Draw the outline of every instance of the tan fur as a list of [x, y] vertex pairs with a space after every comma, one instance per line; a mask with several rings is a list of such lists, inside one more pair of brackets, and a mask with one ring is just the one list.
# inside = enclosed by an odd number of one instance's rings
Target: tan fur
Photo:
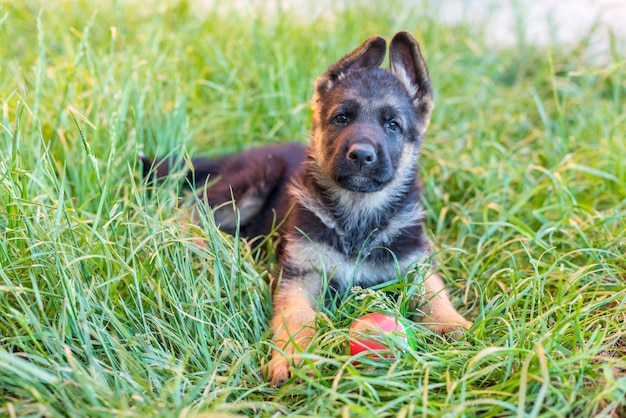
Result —
[[272, 386], [281, 386], [289, 377], [290, 364], [299, 365], [299, 353], [306, 351], [315, 333], [314, 329], [316, 313], [313, 300], [319, 295], [319, 289], [308, 288], [295, 281], [280, 287], [274, 299], [274, 315], [272, 321], [272, 328], [277, 349], [273, 349], [269, 369], [269, 378]]
[[[420, 309], [426, 316], [416, 316], [414, 319], [419, 322], [426, 324], [431, 330], [439, 334], [447, 334], [464, 328], [469, 329], [472, 325], [472, 323], [459, 314], [452, 304], [450, 300], [442, 278], [437, 273], [431, 273], [424, 282], [426, 303]], [[414, 311], [419, 301], [420, 300], [414, 300], [411, 307]]]
[[[315, 333], [314, 329], [316, 313], [314, 306], [314, 300], [319, 294], [319, 289], [309, 288], [293, 281], [280, 288], [274, 300], [274, 316], [272, 320], [272, 327], [274, 335], [274, 342], [278, 349], [273, 349], [269, 369], [269, 378], [272, 386], [281, 386], [290, 376], [289, 370], [291, 365], [298, 366], [300, 361], [299, 354], [306, 351]], [[459, 314], [450, 301], [448, 294], [443, 281], [439, 275], [432, 273], [424, 282], [426, 302], [420, 309], [425, 315], [416, 315], [413, 319], [424, 324], [433, 331], [441, 335], [451, 334], [464, 328], [469, 329], [473, 324]], [[417, 298], [412, 302], [411, 310], [416, 310], [418, 303], [423, 303], [423, 298]]]

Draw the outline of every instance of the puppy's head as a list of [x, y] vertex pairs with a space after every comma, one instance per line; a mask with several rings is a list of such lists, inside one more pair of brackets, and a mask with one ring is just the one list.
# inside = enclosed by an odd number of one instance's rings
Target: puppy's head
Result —
[[311, 155], [323, 174], [340, 187], [350, 191], [367, 193], [382, 190], [401, 174], [413, 169], [420, 143], [428, 125], [433, 106], [432, 91], [427, 69], [416, 41], [406, 32], [400, 32], [393, 38], [390, 48], [390, 70], [379, 68], [386, 55], [386, 41], [378, 35], [370, 38], [354, 51], [340, 60], [317, 79], [312, 101], [313, 117], [313, 129], [311, 141]]

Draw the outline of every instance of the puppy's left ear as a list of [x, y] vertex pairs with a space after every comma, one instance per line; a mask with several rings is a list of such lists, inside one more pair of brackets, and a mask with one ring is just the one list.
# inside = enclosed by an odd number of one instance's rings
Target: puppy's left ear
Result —
[[418, 42], [414, 39], [410, 33], [403, 31], [396, 34], [392, 40], [390, 46], [390, 60], [391, 72], [400, 80], [407, 90], [412, 99], [417, 116], [425, 122], [425, 128], [428, 124], [431, 112], [434, 106], [433, 94], [427, 67], [420, 50]]
[[351, 53], [345, 56], [332, 66], [316, 80], [315, 87], [315, 93], [322, 95], [329, 91], [337, 81], [343, 77], [348, 72], [352, 70], [367, 69], [379, 67], [384, 60], [386, 52], [386, 41], [381, 36], [375, 35], [365, 41]]

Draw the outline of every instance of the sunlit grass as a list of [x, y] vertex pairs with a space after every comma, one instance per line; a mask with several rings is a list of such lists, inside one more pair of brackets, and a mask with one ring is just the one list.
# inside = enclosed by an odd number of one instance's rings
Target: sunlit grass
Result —
[[[0, 5], [0, 102], [0, 416], [189, 416], [207, 412], [249, 415], [295, 414], [325, 416], [624, 416], [626, 405], [626, 146], [624, 40], [613, 39], [612, 55], [597, 61], [590, 59], [584, 47], [518, 45], [511, 49], [488, 45], [480, 25], [464, 23], [451, 27], [439, 24], [433, 11], [421, 6], [399, 8], [401, 3], [373, 2], [331, 12], [333, 18], [292, 19], [288, 14], [233, 10], [221, 15], [181, 0], [142, 4], [130, 2], [108, 5], [81, 1], [11, 2]], [[413, 324], [415, 351], [393, 344], [394, 360], [347, 355], [348, 327], [355, 317], [384, 306], [398, 316], [406, 312], [406, 298], [396, 307], [381, 293], [356, 294], [341, 303], [340, 309], [324, 309], [318, 320], [319, 331], [302, 369], [282, 389], [270, 389], [262, 374], [271, 349], [267, 324], [271, 311], [269, 279], [273, 255], [253, 251], [255, 245], [220, 234], [210, 218], [191, 228], [176, 208], [183, 181], [175, 177], [155, 190], [141, 182], [138, 155], [216, 155], [267, 142], [306, 141], [310, 125], [308, 103], [314, 80], [327, 66], [376, 32], [388, 37], [402, 28], [411, 31], [422, 42], [436, 94], [436, 109], [420, 158], [429, 233], [437, 250], [435, 260], [459, 309], [476, 323], [470, 332], [456, 341], [446, 341]], [[394, 285], [392, 294], [407, 290]]]

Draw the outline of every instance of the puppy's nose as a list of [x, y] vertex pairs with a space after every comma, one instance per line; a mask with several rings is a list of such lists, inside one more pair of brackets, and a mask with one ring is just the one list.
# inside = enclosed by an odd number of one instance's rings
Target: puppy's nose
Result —
[[377, 160], [376, 154], [376, 150], [372, 145], [364, 143], [356, 143], [351, 145], [347, 153], [347, 157], [352, 163], [356, 165], [360, 168], [373, 164]]

